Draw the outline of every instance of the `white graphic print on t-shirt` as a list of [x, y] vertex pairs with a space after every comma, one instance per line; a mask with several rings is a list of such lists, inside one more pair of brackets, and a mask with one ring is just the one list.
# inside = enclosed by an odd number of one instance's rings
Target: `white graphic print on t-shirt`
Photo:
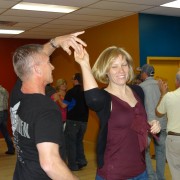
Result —
[[22, 151], [19, 146], [18, 141], [19, 143], [19, 134], [24, 137], [30, 139], [29, 133], [28, 132], [29, 124], [21, 120], [17, 113], [17, 111], [20, 105], [20, 102], [18, 102], [18, 103], [14, 105], [14, 106], [10, 108], [11, 120], [12, 126], [12, 130], [14, 137], [14, 144], [16, 145], [18, 157], [19, 161], [23, 163], [23, 160], [21, 156]]

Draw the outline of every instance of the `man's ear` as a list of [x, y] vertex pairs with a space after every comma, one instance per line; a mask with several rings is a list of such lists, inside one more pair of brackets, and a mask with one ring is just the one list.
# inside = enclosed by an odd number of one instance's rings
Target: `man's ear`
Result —
[[38, 75], [40, 76], [42, 73], [40, 66], [36, 65], [34, 65], [33, 69], [34, 67], [34, 72]]

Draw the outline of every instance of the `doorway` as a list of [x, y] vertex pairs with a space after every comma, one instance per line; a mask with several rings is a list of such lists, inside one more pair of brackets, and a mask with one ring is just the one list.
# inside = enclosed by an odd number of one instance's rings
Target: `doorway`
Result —
[[169, 91], [171, 91], [175, 90], [175, 76], [177, 72], [180, 67], [180, 57], [147, 57], [147, 63], [152, 65], [155, 69], [155, 76], [154, 74], [155, 79], [156, 79], [160, 78], [168, 83]]

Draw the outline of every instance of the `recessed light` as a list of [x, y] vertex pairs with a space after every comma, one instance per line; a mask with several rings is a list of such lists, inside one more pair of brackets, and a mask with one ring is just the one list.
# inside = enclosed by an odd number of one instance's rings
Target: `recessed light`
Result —
[[29, 10], [36, 11], [54, 12], [63, 13], [69, 13], [78, 9], [78, 7], [64, 6], [56, 5], [44, 4], [34, 3], [22, 2], [12, 7], [11, 9]]
[[161, 5], [161, 6], [166, 7], [176, 8], [180, 8], [180, 0], [175, 0], [177, 1], [174, 1], [167, 3]]
[[23, 30], [10, 30], [4, 29], [0, 29], [0, 34], [19, 34], [23, 32], [25, 31]]

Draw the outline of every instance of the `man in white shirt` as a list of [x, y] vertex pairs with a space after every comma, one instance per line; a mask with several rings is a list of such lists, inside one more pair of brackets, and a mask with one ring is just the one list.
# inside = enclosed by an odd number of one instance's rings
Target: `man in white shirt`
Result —
[[168, 134], [166, 140], [166, 156], [173, 180], [179, 180], [180, 176], [180, 108], [179, 110], [180, 102], [180, 70], [179, 70], [176, 75], [176, 85], [177, 89], [171, 92], [167, 92], [167, 84], [163, 83], [163, 81], [159, 81], [159, 85], [161, 92], [161, 98], [157, 107], [157, 115], [161, 116], [165, 114], [167, 114], [168, 119], [167, 128], [167, 132]]

